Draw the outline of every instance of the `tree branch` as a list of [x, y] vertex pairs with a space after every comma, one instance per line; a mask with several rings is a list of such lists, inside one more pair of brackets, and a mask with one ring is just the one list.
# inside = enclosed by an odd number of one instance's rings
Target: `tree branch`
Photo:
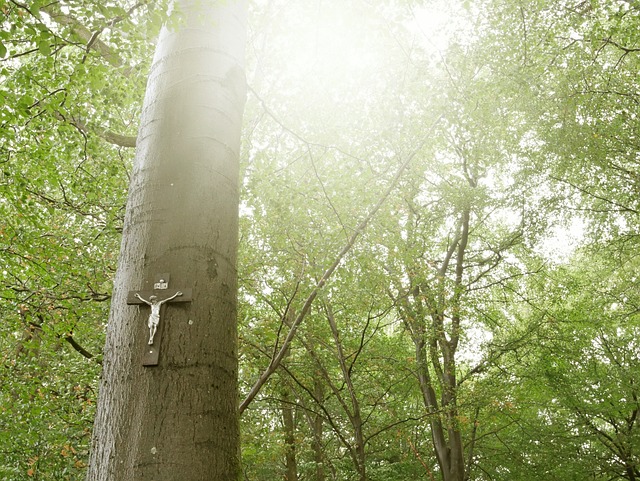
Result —
[[292, 324], [288, 334], [278, 354], [274, 357], [265, 371], [261, 375], [239, 407], [240, 416], [257, 395], [263, 386], [275, 371], [284, 357], [295, 335], [298, 328], [310, 310], [314, 300], [355, 243], [390, 195], [397, 186], [401, 178], [413, 159], [425, 144], [429, 135], [442, 118], [442, 113], [431, 125], [421, 143], [403, 162], [388, 187], [371, 210], [357, 226], [331, 265], [327, 268], [306, 300], [298, 315]]
[[97, 127], [90, 127], [82, 121], [72, 117], [68, 119], [58, 112], [56, 112], [55, 116], [60, 120], [68, 123], [73, 126], [81, 132], [86, 135], [91, 133], [96, 135], [109, 143], [122, 147], [131, 148], [135, 148], [137, 143], [137, 137], [119, 134], [108, 130]]
[[[74, 339], [72, 335], [68, 335], [63, 338], [78, 352], [86, 358], [89, 359], [93, 359], [94, 355], [89, 352], [85, 349]], [[101, 364], [101, 362], [99, 361], [95, 361], [99, 364]]]
[[62, 12], [56, 3], [52, 3], [44, 6], [41, 10], [48, 14], [52, 20], [61, 25], [69, 27], [72, 33], [76, 35], [87, 45], [87, 49], [93, 49], [98, 53], [111, 65], [117, 68], [121, 68], [124, 64], [123, 60], [114, 52], [112, 48], [99, 39], [96, 34], [100, 32], [93, 33], [76, 19]]

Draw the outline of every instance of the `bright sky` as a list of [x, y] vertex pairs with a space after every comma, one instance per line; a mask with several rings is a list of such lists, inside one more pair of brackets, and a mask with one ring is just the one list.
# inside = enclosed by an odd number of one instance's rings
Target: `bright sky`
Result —
[[[465, 23], [470, 16], [462, 14], [462, 2], [455, 0], [431, 0], [415, 6], [401, 16], [395, 16], [398, 7], [389, 7], [386, 11], [379, 3], [372, 7], [364, 0], [343, 3], [333, 0], [316, 0], [307, 2], [274, 2], [265, 4], [269, 36], [278, 42], [278, 51], [282, 53], [269, 70], [284, 75], [277, 82], [286, 93], [290, 88], [292, 97], [304, 97], [308, 102], [299, 115], [312, 117], [314, 108], [320, 108], [324, 115], [333, 109], [340, 118], [330, 117], [330, 121], [340, 122], [354, 112], [348, 112], [348, 105], [359, 106], [364, 102], [380, 102], [375, 95], [386, 90], [383, 75], [395, 78], [403, 74], [396, 68], [409, 60], [405, 57], [413, 42], [438, 59], [454, 36], [459, 41], [466, 37], [461, 32], [471, 27]], [[584, 232], [584, 224], [577, 218], [567, 227], [553, 227], [538, 251], [554, 263], [567, 259], [579, 244]], [[412, 36], [399, 36], [403, 26]], [[285, 109], [284, 105], [277, 105], [276, 109]]]
[[458, 32], [464, 29], [464, 16], [457, 14], [461, 7], [460, 2], [455, 0], [433, 0], [422, 5], [417, 6], [413, 8], [414, 21], [409, 24], [409, 29], [416, 34], [416, 38], [421, 41], [425, 49], [437, 52], [441, 52], [445, 50], [454, 35]]

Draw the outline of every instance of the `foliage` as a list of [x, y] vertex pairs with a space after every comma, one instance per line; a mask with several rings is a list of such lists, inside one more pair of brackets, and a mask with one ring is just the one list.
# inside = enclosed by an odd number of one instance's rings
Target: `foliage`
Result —
[[[244, 479], [255, 481], [283, 477], [294, 461], [298, 479], [446, 479], [432, 433], [441, 421], [446, 444], [459, 437], [466, 480], [581, 479], [637, 479], [640, 445], [637, 428], [638, 312], [638, 69], [640, 8], [632, 2], [613, 0], [598, 2], [529, 0], [522, 2], [484, 0], [476, 2], [253, 2], [251, 6], [242, 184], [240, 263], [240, 394], [242, 399], [271, 362], [320, 279], [378, 201], [382, 204], [313, 302], [279, 367], [242, 416]], [[86, 461], [99, 364], [139, 111], [154, 38], [167, 8], [159, 2], [10, 2], [0, 8], [0, 139], [0, 241], [1, 305], [0, 479], [80, 479]], [[439, 26], [419, 20], [439, 5], [457, 19]], [[436, 402], [425, 401], [425, 378], [429, 378]], [[399, 171], [396, 187], [383, 197]]]

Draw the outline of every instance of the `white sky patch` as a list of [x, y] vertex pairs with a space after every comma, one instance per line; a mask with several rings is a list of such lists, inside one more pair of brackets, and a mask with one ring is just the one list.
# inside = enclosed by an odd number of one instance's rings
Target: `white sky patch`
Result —
[[455, 0], [434, 0], [418, 6], [413, 9], [414, 20], [408, 25], [409, 29], [415, 33], [418, 40], [420, 40], [424, 48], [430, 51], [439, 52], [444, 52], [454, 38], [460, 39], [471, 38], [467, 35], [460, 33], [471, 29], [468, 23], [467, 16], [461, 14], [462, 7], [460, 2]]
[[557, 225], [553, 227], [547, 236], [539, 245], [537, 252], [554, 263], [565, 263], [569, 258], [582, 243], [585, 237], [586, 225], [585, 220], [579, 217], [574, 217], [567, 226]]
[[478, 323], [479, 324], [472, 324], [465, 327], [465, 334], [470, 341], [463, 344], [456, 356], [458, 362], [466, 363], [472, 366], [476, 364], [482, 360], [484, 351], [484, 346], [490, 343], [493, 338], [493, 334]]
[[446, 2], [439, 1], [427, 4], [418, 7], [414, 9], [414, 20], [409, 26], [423, 41], [426, 46], [437, 51], [444, 51], [448, 45], [450, 40], [451, 32], [447, 27], [451, 20], [451, 7], [447, 6]]

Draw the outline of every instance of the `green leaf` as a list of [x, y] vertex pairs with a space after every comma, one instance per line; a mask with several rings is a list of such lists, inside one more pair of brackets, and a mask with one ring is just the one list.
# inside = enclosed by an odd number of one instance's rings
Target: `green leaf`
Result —
[[7, 49], [5, 45], [0, 41], [0, 58], [4, 58], [5, 57], [7, 53]]
[[50, 45], [48, 41], [44, 39], [40, 39], [38, 43], [38, 48], [41, 54], [46, 56], [50, 55], [51, 51], [51, 49]]

